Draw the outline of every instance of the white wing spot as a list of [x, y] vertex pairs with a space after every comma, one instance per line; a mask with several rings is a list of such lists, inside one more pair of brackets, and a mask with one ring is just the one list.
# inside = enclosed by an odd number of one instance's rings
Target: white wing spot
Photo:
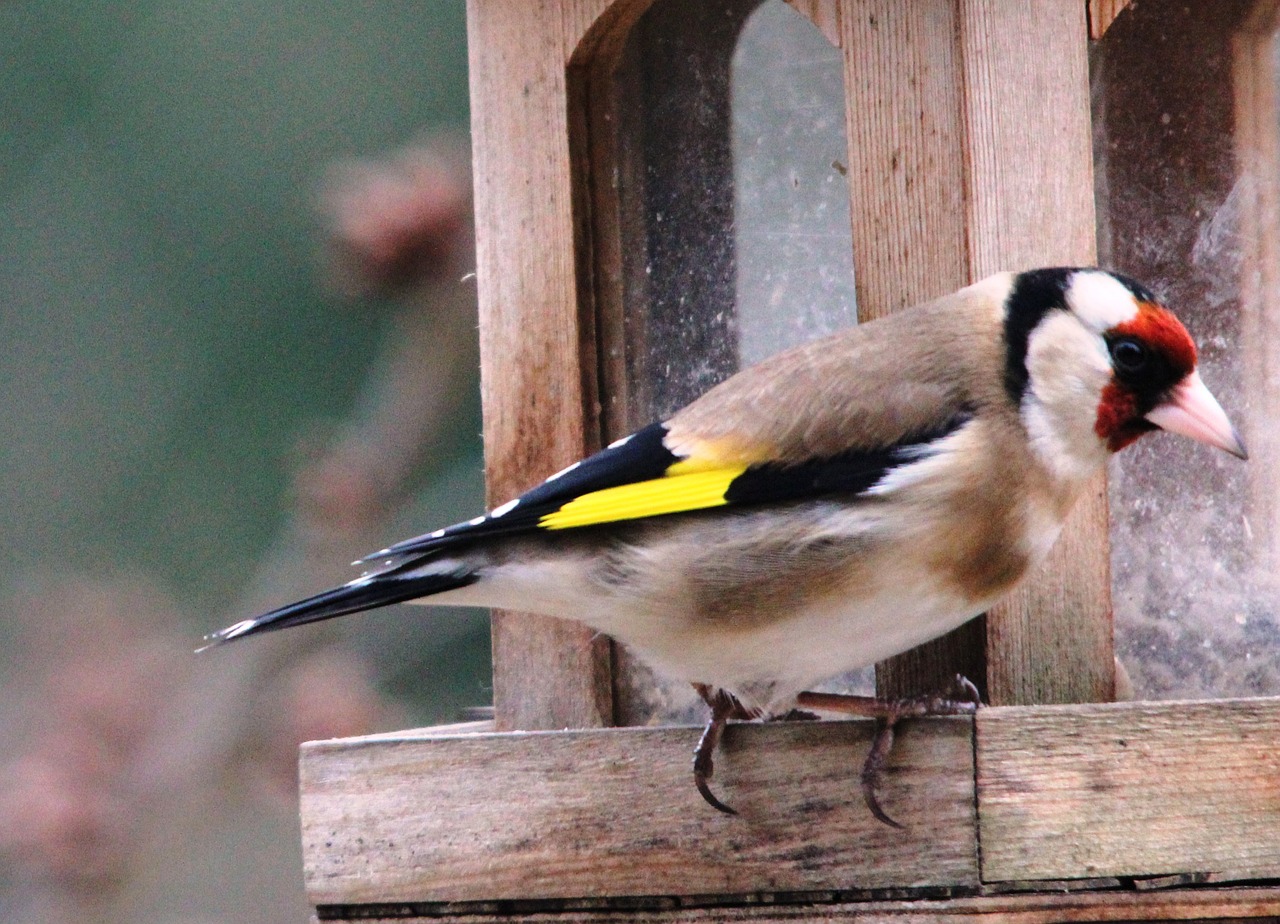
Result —
[[610, 444], [607, 448], [610, 449], [615, 449], [624, 445], [632, 439], [633, 434], [617, 440]]
[[474, 518], [468, 521], [467, 525], [472, 527], [480, 525], [486, 521], [487, 517], [482, 515]]
[[562, 477], [577, 468], [582, 463], [576, 462], [563, 469], [547, 478], [546, 481], [550, 482]]
[[503, 516], [515, 509], [519, 503], [519, 497], [506, 503], [493, 510], [490, 515], [493, 518], [498, 518]]

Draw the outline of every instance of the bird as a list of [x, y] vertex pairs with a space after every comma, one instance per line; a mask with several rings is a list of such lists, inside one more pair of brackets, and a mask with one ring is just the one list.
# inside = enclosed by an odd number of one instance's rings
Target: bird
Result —
[[[734, 813], [709, 790], [713, 753], [728, 720], [780, 716], [814, 699], [810, 687], [936, 638], [989, 609], [1049, 553], [1075, 501], [1112, 455], [1148, 433], [1163, 429], [1247, 459], [1243, 441], [1197, 372], [1197, 346], [1181, 322], [1147, 287], [1125, 275], [1094, 267], [1054, 267], [990, 276], [951, 294], [780, 352], [728, 378], [665, 420], [650, 424], [477, 518], [399, 542], [356, 562], [365, 570], [347, 584], [236, 623], [208, 637], [211, 645], [399, 602], [496, 607], [574, 619], [631, 647], [657, 671], [695, 685], [712, 710], [694, 759], [695, 785], [712, 807]], [[975, 708], [976, 690], [961, 681], [958, 698], [932, 697], [912, 705], [890, 704], [863, 773], [863, 794], [875, 817], [894, 825], [873, 795], [897, 717]]]

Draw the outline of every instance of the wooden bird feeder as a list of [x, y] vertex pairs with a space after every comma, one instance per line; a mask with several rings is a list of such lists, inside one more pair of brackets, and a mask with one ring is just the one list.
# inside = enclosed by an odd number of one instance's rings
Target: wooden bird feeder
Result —
[[[906, 723], [881, 795], [902, 832], [875, 822], [862, 804], [856, 777], [872, 731], [865, 721], [731, 726], [717, 765], [716, 788], [741, 815], [725, 817], [702, 804], [689, 779], [696, 726], [652, 724], [670, 714], [667, 692], [607, 639], [558, 620], [494, 613], [495, 722], [306, 744], [301, 755], [302, 827], [307, 890], [320, 920], [688, 920], [1045, 921], [1237, 919], [1280, 916], [1280, 700], [1115, 703], [1106, 488], [1102, 478], [1075, 512], [1049, 563], [999, 608], [942, 640], [876, 667], [877, 688], [885, 696], [938, 688], [958, 670], [978, 682], [991, 706], [970, 717]], [[490, 500], [498, 504], [728, 375], [739, 362], [738, 287], [731, 61], [760, 0], [468, 0], [484, 414]], [[1115, 266], [1142, 267], [1134, 227], [1157, 218], [1129, 202], [1152, 169], [1217, 144], [1236, 170], [1267, 177], [1241, 207], [1256, 272], [1238, 276], [1241, 340], [1264, 363], [1280, 285], [1280, 126], [1276, 71], [1280, 0], [1226, 0], [1212, 4], [1063, 0], [791, 0], [789, 9], [833, 60], [845, 99], [834, 118], [847, 137], [824, 178], [846, 200], [858, 318], [862, 321], [947, 292], [999, 270], [1097, 262], [1100, 238]], [[1138, 131], [1095, 164], [1093, 118], [1159, 118], [1159, 106], [1202, 106], [1216, 98], [1224, 119], [1169, 147]], [[1267, 549], [1280, 547], [1276, 490], [1262, 479], [1253, 498]], [[1190, 75], [1159, 94], [1143, 84], [1142, 63]], [[1280, 387], [1264, 382], [1250, 400], [1280, 410]], [[1190, 78], [1216, 66], [1227, 78], [1207, 90]], [[1111, 70], [1105, 85], [1095, 73], [1091, 111], [1091, 56]]]

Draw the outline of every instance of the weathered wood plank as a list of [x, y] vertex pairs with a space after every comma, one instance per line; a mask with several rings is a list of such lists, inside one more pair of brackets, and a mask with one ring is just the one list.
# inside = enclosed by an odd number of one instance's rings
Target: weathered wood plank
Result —
[[[996, 0], [957, 0], [967, 176], [966, 220], [969, 272], [974, 280], [1002, 270], [1018, 270], [1047, 265], [1090, 265], [1096, 261], [1091, 128], [1085, 21], [1078, 0], [1037, 0], [1020, 4]], [[987, 615], [987, 694], [992, 705], [1107, 701], [1114, 696], [1106, 478], [1100, 476], [1077, 505], [1048, 561]]]
[[802, 921], [859, 924], [1070, 924], [1086, 922], [1271, 920], [1280, 913], [1280, 889], [1272, 888], [1173, 890], [1166, 892], [1108, 892], [955, 898], [950, 900], [842, 902], [802, 905], [760, 903], [731, 907], [683, 907], [673, 901], [668, 908], [625, 911], [588, 910], [517, 914], [458, 913], [441, 916], [435, 908], [429, 916], [368, 917], [353, 909], [358, 916], [343, 916], [342, 909], [326, 909], [326, 920], [358, 920], [372, 924], [422, 924], [444, 920], [458, 924], [495, 924], [517, 920], [535, 924], [620, 924], [625, 921], [658, 924], [713, 924], [742, 921], [752, 924], [795, 924]]
[[[594, 404], [596, 368], [583, 360], [594, 355], [593, 331], [583, 329], [578, 303], [574, 259], [575, 232], [566, 107], [565, 63], [577, 41], [592, 17], [581, 0], [563, 20], [549, 5], [469, 0], [468, 15], [482, 380], [488, 496], [492, 504], [502, 503], [598, 446]], [[494, 699], [500, 728], [557, 728], [608, 725], [612, 720], [610, 642], [579, 626], [545, 618], [494, 612]]]
[[452, 902], [612, 896], [669, 896], [927, 886], [977, 886], [970, 720], [950, 719], [906, 723], [881, 792], [882, 804], [907, 827], [896, 831], [871, 818], [860, 796], [857, 776], [870, 739], [870, 722], [819, 722], [731, 725], [717, 761], [715, 790], [742, 814], [725, 817], [705, 804], [692, 785], [690, 759], [699, 731], [688, 727], [442, 737], [423, 734], [311, 743], [303, 747], [301, 766], [302, 835], [308, 896], [317, 906], [391, 902]]
[[1280, 698], [1211, 702], [1144, 703], [981, 710], [977, 719], [977, 768], [984, 881], [1110, 876], [1143, 877], [1182, 873], [1210, 873], [1219, 881], [1280, 877]]

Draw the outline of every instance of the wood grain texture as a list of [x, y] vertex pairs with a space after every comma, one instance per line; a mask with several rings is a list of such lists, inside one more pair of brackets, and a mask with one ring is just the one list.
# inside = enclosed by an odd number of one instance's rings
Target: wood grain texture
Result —
[[[1280, 26], [1280, 0], [1258, 2], [1231, 43], [1235, 128], [1239, 181], [1247, 194], [1240, 196], [1240, 238], [1243, 248], [1243, 270], [1240, 274], [1240, 345], [1242, 367], [1249, 371], [1242, 384], [1247, 391], [1249, 412], [1244, 419], [1246, 444], [1254, 458], [1262, 460], [1280, 459], [1280, 431], [1269, 424], [1280, 412], [1280, 242], [1280, 100], [1277, 93], [1276, 33]], [[1271, 573], [1280, 570], [1280, 499], [1273, 465], [1256, 464], [1249, 467], [1249, 503], [1246, 522], [1252, 530], [1254, 562]]]
[[[967, 261], [972, 278], [1047, 265], [1092, 265], [1096, 260], [1091, 128], [1085, 23], [1077, 0], [1039, 0], [1013, 4], [998, 0], [957, 0], [965, 130]], [[1088, 702], [1112, 699], [1114, 692], [1106, 479], [1099, 477], [1075, 508], [1049, 560], [987, 616], [987, 694], [992, 704]]]
[[908, 827], [901, 832], [872, 819], [858, 792], [858, 772], [870, 741], [870, 722], [818, 722], [732, 725], [717, 759], [715, 790], [742, 814], [723, 816], [702, 802], [691, 780], [691, 754], [700, 730], [684, 727], [470, 736], [385, 736], [304, 745], [301, 762], [302, 831], [308, 896], [317, 906], [382, 902], [441, 902], [649, 895], [678, 896], [943, 885], [977, 885], [970, 719], [941, 719], [904, 723], [880, 797], [886, 809]]
[[1091, 40], [1100, 40], [1118, 16], [1129, 4], [1131, 0], [1087, 0], [1089, 33]]
[[740, 921], [755, 924], [799, 924], [803, 922], [848, 922], [852, 924], [1075, 924], [1079, 922], [1194, 921], [1203, 924], [1220, 921], [1273, 920], [1280, 912], [1280, 890], [1273, 888], [1171, 890], [1160, 892], [1115, 892], [1058, 894], [1036, 894], [921, 901], [874, 901], [786, 904], [760, 903], [734, 907], [698, 907], [669, 902], [666, 907], [634, 909], [630, 911], [578, 910], [549, 913], [463, 913], [442, 915], [434, 908], [428, 916], [368, 917], [361, 909], [350, 909], [350, 917], [340, 909], [327, 908], [325, 920], [358, 920], [372, 924], [422, 924], [444, 920], [460, 924], [495, 924], [519, 920], [535, 924], [619, 924], [623, 921], [651, 924], [717, 924]]
[[867, 321], [950, 292], [968, 282], [963, 203], [962, 94], [955, 40], [955, 0], [848, 0], [843, 5], [840, 46], [845, 53], [850, 195], [859, 321]]
[[[578, 302], [574, 260], [575, 234], [566, 111], [565, 62], [594, 17], [581, 0], [568, 12], [562, 4], [549, 2], [522, 4], [469, 0], [468, 16], [483, 401], [488, 493], [491, 504], [502, 503], [596, 447], [598, 428], [594, 426], [595, 367], [583, 363], [584, 348], [591, 357], [593, 331], [584, 328]], [[545, 618], [495, 612], [493, 622], [494, 694], [498, 725], [505, 728], [551, 728], [597, 726], [611, 723], [610, 645], [585, 628]]]
[[[907, 4], [888, 0], [857, 0], [839, 3], [836, 14], [812, 10], [814, 21], [836, 22], [842, 31], [836, 44], [844, 50], [849, 158], [850, 205], [859, 321], [865, 322], [957, 289], [969, 282], [965, 236], [962, 105], [954, 0], [924, 0]], [[944, 689], [957, 671], [968, 673], [981, 688], [985, 680], [981, 626], [970, 626], [877, 666], [877, 693], [890, 698]]]
[[1146, 877], [1180, 873], [1207, 873], [1219, 880], [1280, 879], [1280, 699], [1210, 702], [1144, 703], [983, 710], [977, 716], [977, 765], [984, 882], [1106, 876]]

